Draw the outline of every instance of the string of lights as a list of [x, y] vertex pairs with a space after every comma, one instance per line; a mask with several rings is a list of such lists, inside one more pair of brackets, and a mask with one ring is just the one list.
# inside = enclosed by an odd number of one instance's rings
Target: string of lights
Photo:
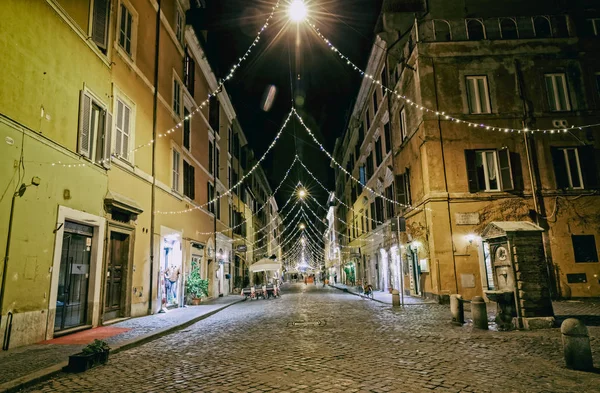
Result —
[[372, 84], [379, 85], [384, 90], [391, 94], [396, 98], [402, 100], [407, 104], [417, 109], [425, 112], [434, 114], [442, 119], [449, 120], [453, 122], [465, 124], [469, 127], [491, 131], [495, 131], [509, 133], [535, 132], [540, 133], [565, 133], [574, 130], [580, 130], [600, 126], [600, 123], [589, 124], [585, 125], [572, 126], [568, 128], [556, 129], [548, 129], [508, 128], [482, 123], [478, 123], [462, 119], [448, 115], [444, 112], [438, 111], [418, 104], [406, 96], [400, 94], [384, 85], [382, 81], [377, 79], [375, 76], [368, 74], [354, 63], [345, 55], [336, 48], [319, 30], [314, 23], [307, 21], [308, 24], [321, 40], [348, 65], [353, 69], [361, 74], [365, 78], [369, 79]]
[[[320, 185], [322, 189], [328, 193], [330, 193], [330, 192], [315, 176], [305, 165], [300, 159], [299, 162], [310, 176]], [[334, 193], [332, 194], [335, 200], [344, 206], [351, 211], [352, 211], [357, 214], [362, 214], [353, 208], [349, 206], [344, 202], [341, 200]], [[382, 224], [384, 223], [365, 215], [368, 220], [374, 222], [378, 225]]]
[[176, 211], [156, 211], [156, 214], [168, 215], [169, 214], [179, 214], [188, 213], [192, 211], [201, 209], [206, 206], [215, 202], [219, 199], [227, 195], [231, 194], [233, 190], [242, 184], [260, 165], [265, 158], [275, 145], [279, 139], [288, 123], [294, 111], [292, 110], [288, 115], [275, 137], [268, 147], [264, 153], [249, 171], [242, 176], [242, 178], [224, 193], [221, 195], [212, 199], [205, 203], [200, 205], [195, 205], [188, 209]]

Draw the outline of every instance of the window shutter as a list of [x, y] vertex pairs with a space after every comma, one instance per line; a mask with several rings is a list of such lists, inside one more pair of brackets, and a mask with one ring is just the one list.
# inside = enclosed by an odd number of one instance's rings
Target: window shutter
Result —
[[106, 50], [107, 48], [108, 24], [109, 20], [110, 0], [94, 0], [93, 18], [92, 27], [92, 38], [97, 45], [101, 48]]
[[555, 147], [551, 147], [551, 152], [555, 174], [556, 181], [556, 185], [557, 189], [564, 189], [569, 188], [568, 176], [567, 171], [565, 159], [563, 150]]
[[90, 140], [91, 136], [90, 134], [91, 98], [86, 92], [82, 90], [80, 97], [79, 131], [79, 144], [78, 149], [79, 153], [87, 157], [91, 156], [90, 155]]
[[111, 113], [105, 110], [105, 124], [103, 150], [103, 160], [102, 165], [107, 169], [109, 169], [111, 164], [111, 149], [112, 133], [113, 117]]
[[396, 175], [395, 177], [396, 193], [397, 197], [396, 199], [399, 204], [401, 209], [407, 205], [407, 199], [405, 183], [405, 175], [403, 174], [401, 175]]
[[475, 150], [465, 150], [465, 155], [467, 171], [469, 192], [474, 193], [479, 191], [477, 175], [476, 162], [476, 154]]
[[513, 175], [511, 166], [510, 153], [509, 148], [504, 148], [497, 151], [498, 156], [500, 171], [501, 187], [502, 191], [509, 191], [514, 190]]
[[195, 198], [195, 168], [194, 166], [190, 166], [190, 197], [193, 201]]
[[578, 148], [578, 150], [580, 165], [583, 177], [584, 185], [584, 189], [594, 189], [599, 187], [598, 176], [598, 171], [595, 151], [593, 146], [587, 145], [589, 146], [583, 146]]
[[116, 131], [115, 146], [115, 153], [120, 156], [123, 156], [122, 146], [123, 132], [124, 124], [123, 126], [124, 116], [124, 107], [121, 101], [117, 99], [117, 109], [116, 128], [115, 133]]
[[124, 120], [123, 129], [122, 150], [122, 154], [125, 159], [129, 159], [129, 151], [128, 146], [129, 148], [130, 128], [130, 122], [131, 124], [130, 117], [131, 111], [128, 106], [124, 105]]
[[513, 179], [513, 186], [515, 191], [524, 191], [524, 183], [521, 163], [520, 154], [515, 152], [510, 152], [511, 167], [512, 171]]

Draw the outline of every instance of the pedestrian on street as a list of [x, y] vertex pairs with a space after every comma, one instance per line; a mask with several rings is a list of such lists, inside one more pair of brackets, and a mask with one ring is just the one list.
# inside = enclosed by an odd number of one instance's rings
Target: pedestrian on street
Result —
[[307, 285], [307, 284], [308, 279], [306, 275], [304, 278], [305, 285]]
[[337, 272], [334, 276], [334, 284], [337, 284]]

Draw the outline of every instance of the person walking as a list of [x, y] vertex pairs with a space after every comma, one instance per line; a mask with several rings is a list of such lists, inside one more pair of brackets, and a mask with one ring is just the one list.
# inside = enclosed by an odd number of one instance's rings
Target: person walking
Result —
[[334, 274], [334, 284], [337, 284], [337, 274], [338, 273]]
[[308, 279], [307, 275], [306, 277], [305, 275], [304, 280], [305, 285], [307, 285]]

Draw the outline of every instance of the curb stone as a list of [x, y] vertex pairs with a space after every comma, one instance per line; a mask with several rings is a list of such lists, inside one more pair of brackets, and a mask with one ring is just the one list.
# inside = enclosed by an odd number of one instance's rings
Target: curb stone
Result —
[[[116, 345], [111, 349], [111, 354], [115, 354], [123, 351], [137, 347], [167, 335], [186, 328], [223, 310], [229, 307], [244, 301], [246, 299], [240, 299], [209, 312], [177, 325], [172, 326], [149, 333], [126, 341]], [[68, 365], [68, 361], [63, 361], [53, 365], [33, 372], [29, 374], [4, 383], [0, 385], [0, 392], [11, 393], [20, 391], [20, 390], [44, 381], [61, 372], [63, 368]]]

